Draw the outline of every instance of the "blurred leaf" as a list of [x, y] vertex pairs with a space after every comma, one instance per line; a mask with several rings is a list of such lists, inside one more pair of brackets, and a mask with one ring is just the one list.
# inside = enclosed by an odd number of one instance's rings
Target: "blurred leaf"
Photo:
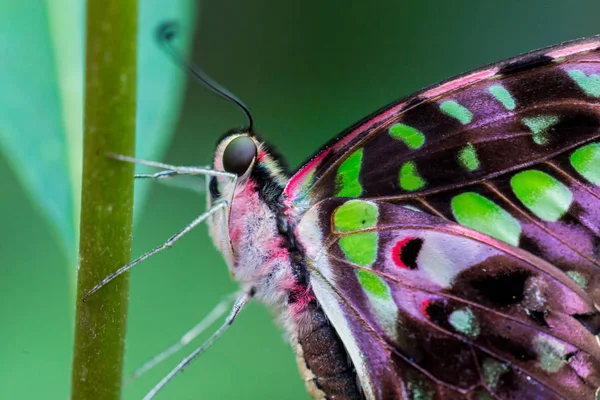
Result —
[[[80, 0], [0, 0], [0, 54], [3, 60], [0, 64], [0, 150], [4, 152], [26, 190], [57, 232], [68, 255], [75, 258], [80, 193], [83, 111], [84, 2]], [[176, 0], [168, 2], [156, 0], [140, 0], [139, 11], [138, 56], [137, 156], [143, 158], [160, 158], [173, 133], [182, 101], [186, 78], [156, 46], [155, 28], [166, 19], [180, 21], [181, 29], [177, 46], [184, 54], [188, 54], [195, 24], [196, 4], [195, 0]], [[136, 190], [136, 204], [144, 200], [146, 184]]]
[[[159, 24], [166, 21], [178, 21], [180, 26], [179, 35], [174, 45], [187, 57], [190, 51], [197, 15], [197, 0], [178, 0], [174, 1], [154, 0], [140, 0], [139, 15], [140, 16], [138, 38], [139, 47], [138, 54], [138, 84], [136, 154], [140, 158], [160, 160], [170, 140], [179, 116], [187, 77], [164, 53], [156, 44], [156, 29]], [[149, 184], [138, 184], [135, 188], [135, 210], [141, 210]]]
[[73, 184], [70, 173], [67, 144], [61, 112], [60, 95], [56, 74], [56, 69], [50, 40], [47, 9], [43, 0], [18, 1], [0, 0], [0, 89], [0, 146], [27, 191], [56, 229], [69, 256], [75, 255], [75, 233], [73, 207]]

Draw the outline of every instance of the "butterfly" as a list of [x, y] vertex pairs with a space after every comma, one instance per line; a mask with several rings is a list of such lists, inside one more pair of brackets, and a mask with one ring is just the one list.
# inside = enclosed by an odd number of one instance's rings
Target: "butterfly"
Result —
[[[216, 339], [252, 297], [273, 308], [287, 333], [309, 393], [316, 399], [596, 399], [600, 385], [600, 285], [600, 35], [527, 53], [442, 82], [378, 110], [331, 140], [293, 174], [288, 173], [282, 158], [249, 127], [229, 131], [217, 145], [212, 168], [177, 167], [158, 163], [145, 163], [166, 169], [154, 177], [182, 174], [207, 174], [207, 211], [190, 225], [188, 230], [207, 220], [211, 236], [243, 292]], [[202, 346], [179, 366], [184, 366], [207, 346]]]

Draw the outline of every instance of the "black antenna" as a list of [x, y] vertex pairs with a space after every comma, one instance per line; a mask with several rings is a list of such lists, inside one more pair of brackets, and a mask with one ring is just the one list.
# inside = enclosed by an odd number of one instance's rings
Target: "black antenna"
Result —
[[211, 78], [198, 67], [191, 63], [186, 61], [172, 45], [172, 41], [178, 33], [178, 23], [171, 21], [161, 23], [157, 29], [157, 40], [164, 50], [181, 69], [188, 72], [201, 84], [222, 97], [238, 106], [245, 114], [248, 120], [248, 131], [252, 133], [253, 125], [253, 118], [247, 106], [238, 98]]

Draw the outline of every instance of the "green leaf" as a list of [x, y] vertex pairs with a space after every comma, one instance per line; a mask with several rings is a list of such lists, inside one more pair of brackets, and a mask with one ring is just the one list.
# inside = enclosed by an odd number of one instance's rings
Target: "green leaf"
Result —
[[75, 256], [75, 237], [73, 186], [67, 153], [67, 138], [64, 132], [59, 87], [56, 78], [56, 70], [53, 49], [50, 44], [48, 15], [45, 2], [40, 0], [22, 1], [1, 0], [0, 5], [0, 36], [2, 40], [2, 60], [0, 67], [0, 146], [26, 190], [53, 225], [69, 255]]
[[[55, 229], [65, 250], [70, 257], [75, 258], [80, 201], [83, 115], [83, 71], [85, 2], [81, 0], [29, 0], [0, 0], [0, 32], [3, 60], [0, 64], [0, 147], [32, 199]], [[197, 10], [195, 0], [175, 0], [168, 2], [157, 0], [139, 0], [137, 134], [136, 155], [141, 158], [160, 159], [173, 133], [183, 98], [186, 77], [158, 48], [155, 37], [155, 27], [167, 20], [179, 21], [181, 27], [176, 46], [187, 56], [193, 35]], [[136, 204], [140, 205], [145, 197], [147, 185], [136, 187]]]
[[[136, 152], [137, 157], [154, 160], [161, 159], [174, 131], [182, 103], [187, 76], [171, 61], [156, 44], [156, 27], [164, 21], [177, 21], [180, 27], [175, 46], [186, 58], [190, 52], [198, 13], [196, 0], [178, 0], [174, 1], [154, 0], [140, 0], [139, 13], [140, 18], [138, 36], [138, 82]], [[140, 210], [150, 185], [145, 184], [135, 186], [135, 209]]]

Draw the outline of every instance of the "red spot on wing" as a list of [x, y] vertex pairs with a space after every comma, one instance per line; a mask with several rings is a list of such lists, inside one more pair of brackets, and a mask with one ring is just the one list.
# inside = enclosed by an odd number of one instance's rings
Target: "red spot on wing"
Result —
[[432, 300], [428, 299], [426, 299], [422, 301], [421, 306], [420, 308], [423, 315], [428, 319], [430, 319], [430, 317], [427, 311], [428, 308], [432, 302]]
[[406, 237], [396, 243], [392, 250], [392, 258], [396, 266], [401, 268], [410, 269], [402, 260], [402, 252], [406, 245], [412, 240], [418, 239], [414, 237]]

